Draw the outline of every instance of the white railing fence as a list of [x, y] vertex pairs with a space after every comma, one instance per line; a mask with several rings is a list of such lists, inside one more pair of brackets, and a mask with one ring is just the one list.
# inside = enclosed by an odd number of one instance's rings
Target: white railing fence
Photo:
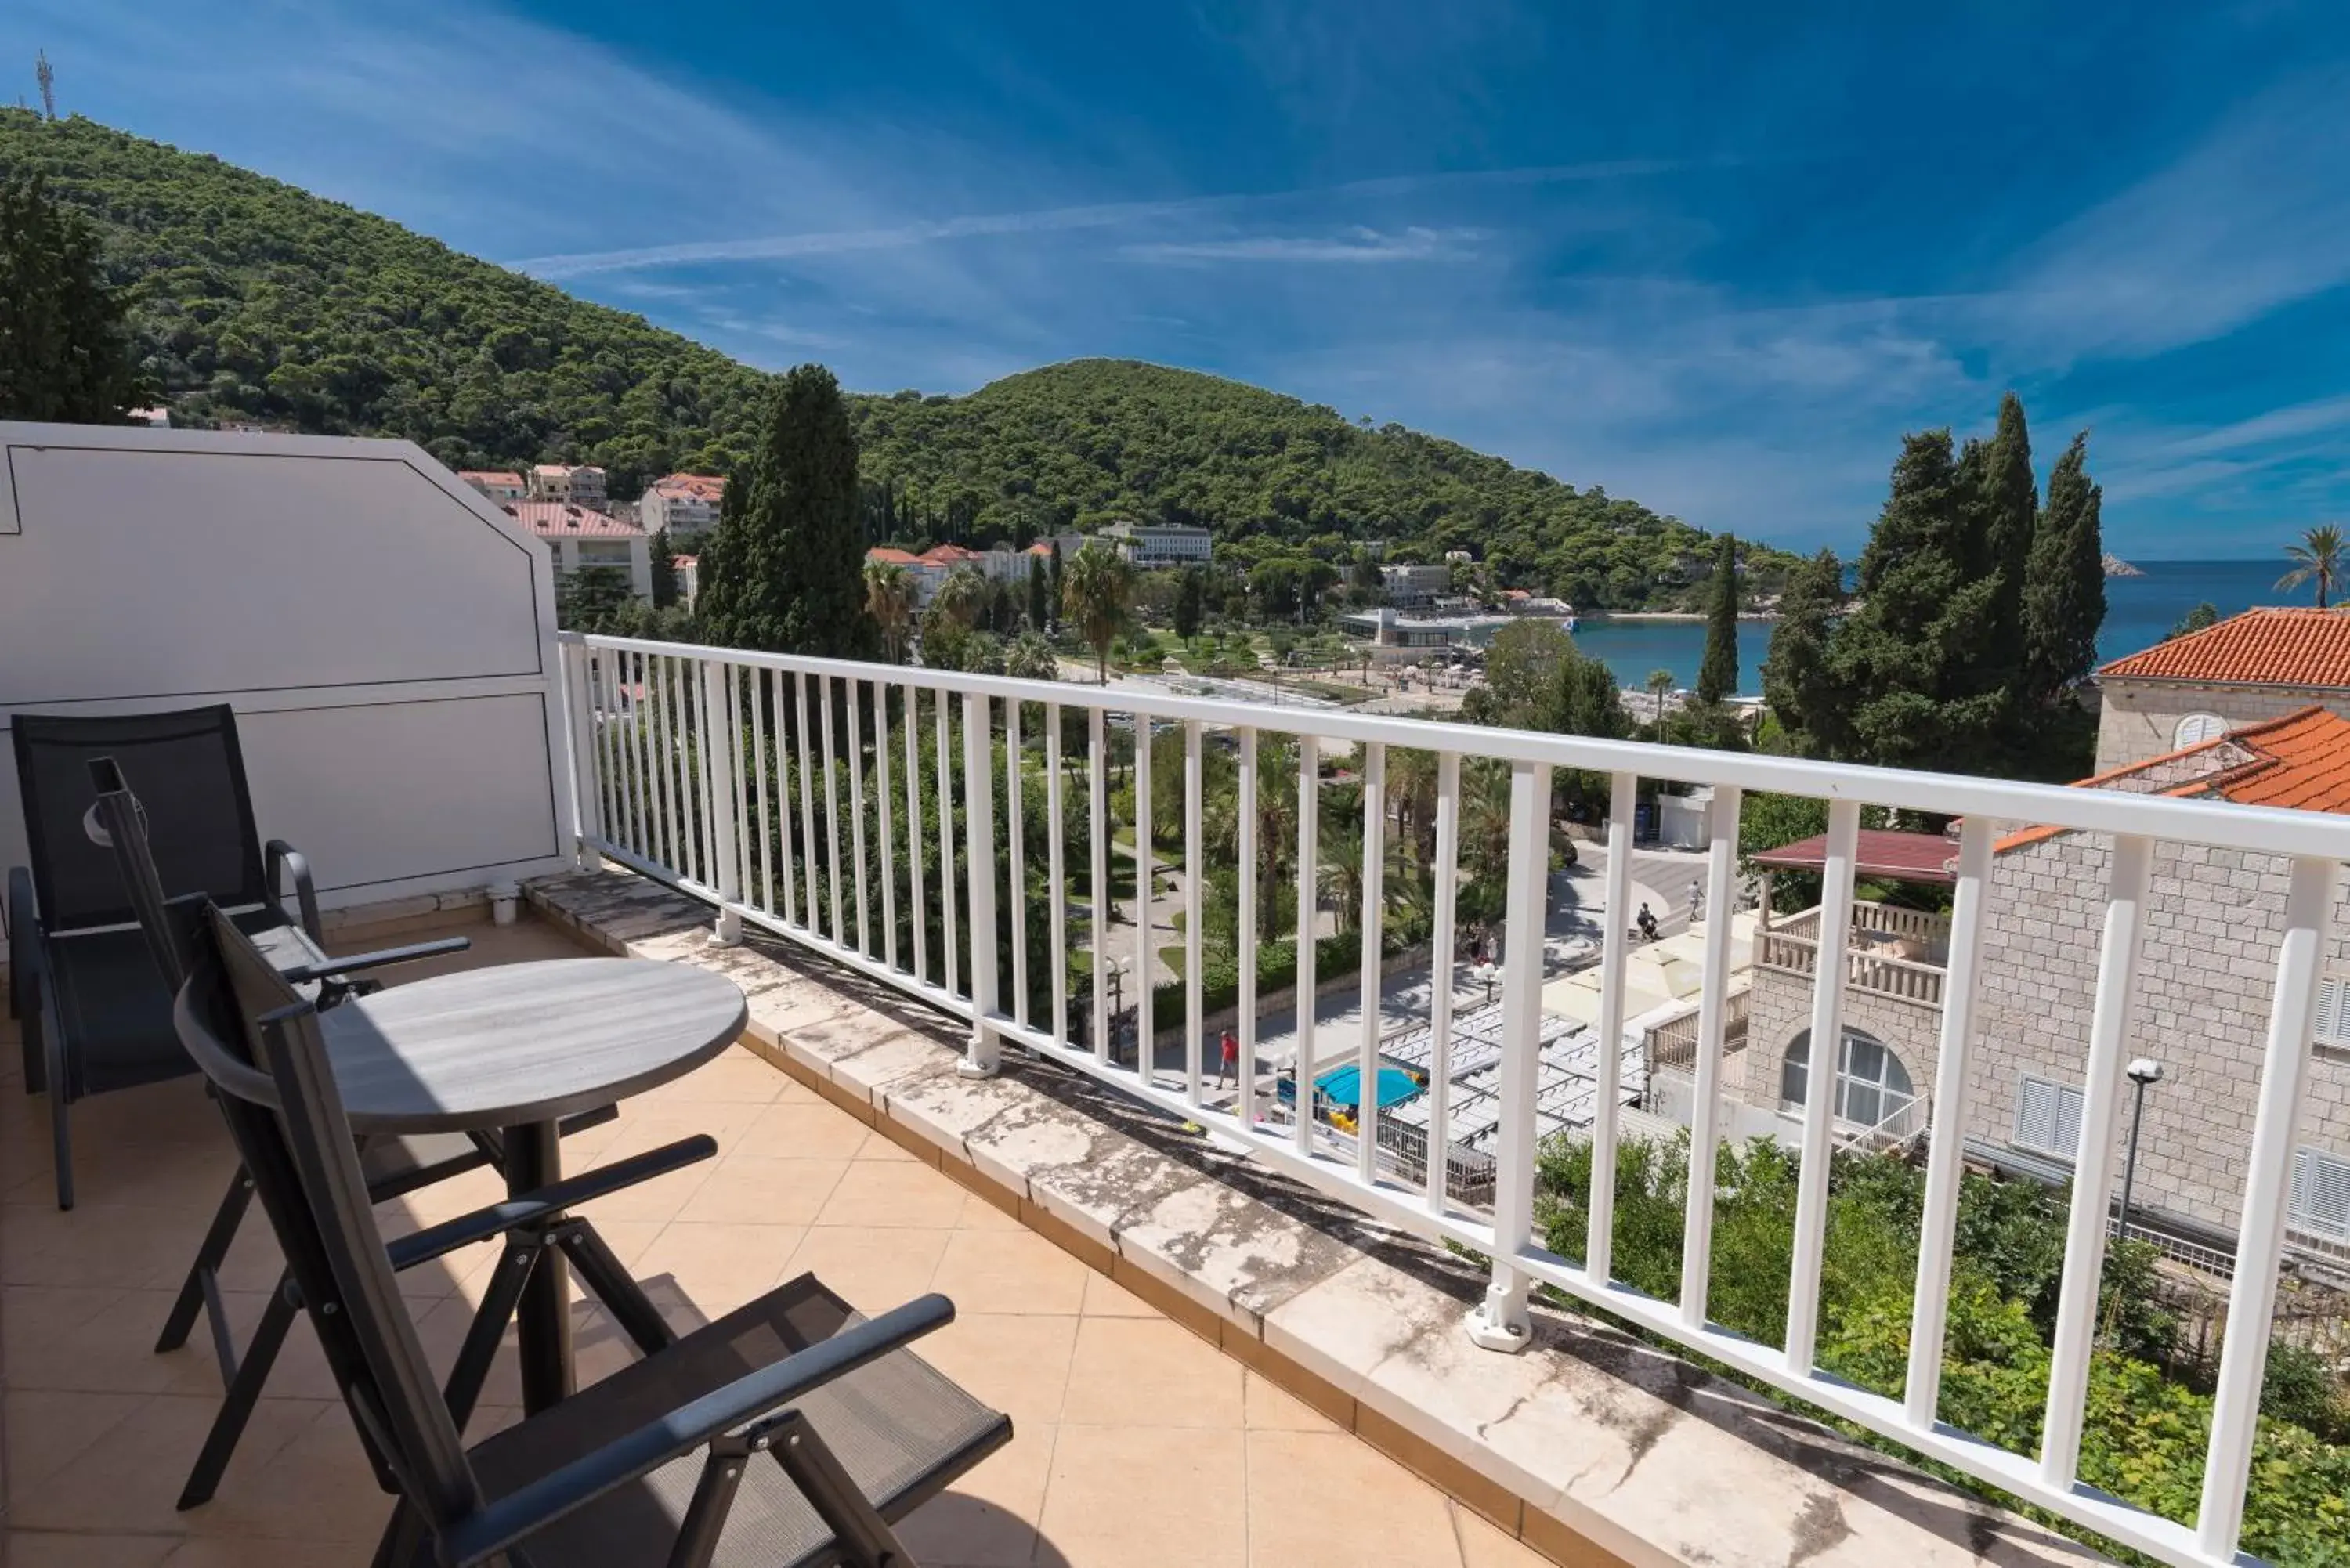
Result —
[[[993, 1073], [1003, 1041], [1107, 1082], [1388, 1221], [1493, 1259], [1492, 1289], [1468, 1327], [1481, 1345], [1523, 1346], [1529, 1287], [1546, 1284], [2179, 1568], [2236, 1563], [2311, 1026], [2350, 818], [1804, 762], [688, 646], [566, 635], [565, 667], [583, 857], [603, 856], [714, 903], [718, 940], [751, 923], [910, 992], [971, 1025], [966, 1071]], [[1830, 816], [1815, 974], [1848, 971], [1856, 830], [1863, 804], [1964, 819], [1942, 1003], [1928, 1158], [1906, 1383], [1898, 1392], [1864, 1389], [1815, 1366], [1836, 1075], [1809, 1075], [1783, 1345], [1758, 1343], [1709, 1320], [1716, 1163], [1721, 1150], [1731, 921], [1708, 929], [1693, 1063], [1686, 1218], [1678, 1301], [1650, 1298], [1612, 1278], [1613, 1186], [1593, 1182], [1580, 1262], [1546, 1246], [1534, 1226], [1543, 944], [1513, 936], [1543, 929], [1551, 867], [1553, 771], [1562, 768], [1610, 775], [1608, 908], [1627, 902], [1633, 805], [1641, 776], [1714, 786], [1705, 907], [1732, 907], [1742, 796], [1762, 790], [1825, 799]], [[2166, 1519], [2115, 1501], [2077, 1476], [2154, 841], [2222, 846], [2282, 857], [2290, 877], [2199, 1511], [2192, 1521]], [[2086, 1094], [2042, 1441], [2036, 1453], [2002, 1449], [1937, 1418], [1993, 835], [2002, 823], [2049, 824], [2109, 836], [2113, 850], [2093, 1022], [2083, 1049]], [[1500, 1115], [1490, 1212], [1457, 1201], [1445, 1161], [1380, 1158], [1381, 917], [1393, 909], [1384, 844], [1406, 784], [1419, 794], [1408, 832], [1429, 846], [1428, 927], [1439, 956], [1462, 944], [1466, 897], [1502, 934]], [[1221, 949], [1253, 960], [1284, 938], [1294, 946], [1295, 993], [1309, 997], [1334, 924], [1359, 934], [1358, 1126], [1343, 1138], [1317, 1115], [1279, 1116], [1259, 1085], [1258, 961], [1235, 966], [1240, 1094], [1211, 1093], [1208, 1043], [1187, 1027], [1179, 1060], [1154, 1059], [1154, 976], [1163, 955], [1182, 979], [1169, 993], [1188, 1020], [1206, 1016], [1205, 877], [1237, 879]], [[1622, 919], [1606, 920], [1596, 1082], [1619, 1082], [1628, 949]], [[1449, 987], [1432, 986], [1431, 1129], [1444, 1129], [1453, 1044]], [[1617, 1168], [1617, 1097], [1598, 1093], [1588, 1129], [1596, 1171]], [[1158, 877], [1135, 874], [1136, 849], [1156, 873], [1180, 872], [1181, 920], [1145, 918]], [[1811, 1038], [1839, 1039], [1844, 987], [1814, 983]], [[1280, 1048], [1284, 1061], [1320, 1063], [1310, 1006]], [[1180, 825], [1171, 852], [1156, 849], [1153, 818]], [[1333, 814], [1350, 786], [1360, 794], [1359, 824]]]

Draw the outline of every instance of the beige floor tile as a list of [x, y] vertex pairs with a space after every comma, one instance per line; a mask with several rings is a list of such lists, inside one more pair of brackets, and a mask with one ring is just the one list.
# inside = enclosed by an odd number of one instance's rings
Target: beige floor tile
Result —
[[715, 1319], [763, 1293], [782, 1280], [789, 1258], [804, 1238], [804, 1228], [785, 1225], [712, 1224], [679, 1221], [669, 1226], [641, 1254], [633, 1272], [658, 1301], [656, 1283], [667, 1280], [709, 1319]]
[[959, 1314], [955, 1322], [915, 1344], [915, 1352], [985, 1404], [1011, 1415], [1017, 1428], [1052, 1425], [1061, 1418], [1078, 1327], [1078, 1319], [1023, 1314]]
[[951, 1489], [914, 1511], [899, 1527], [899, 1539], [917, 1562], [977, 1568], [1027, 1568], [1037, 1562], [1037, 1520], [1041, 1514], [1056, 1430], [1048, 1425], [1019, 1426], [1016, 1420], [1013, 1441], [957, 1481]]
[[[144, 1396], [12, 1389], [4, 1396], [9, 1518], [12, 1523], [25, 1524], [24, 1509], [38, 1496], [51, 1476], [71, 1468], [116, 1427], [132, 1418], [147, 1401]], [[68, 1524], [97, 1528], [106, 1522], [103, 1515], [68, 1521]]]
[[1249, 1370], [1244, 1373], [1245, 1423], [1253, 1430], [1271, 1430], [1337, 1433], [1343, 1428], [1256, 1371]]
[[1066, 1425], [1057, 1435], [1040, 1528], [1043, 1543], [1076, 1568], [1234, 1568], [1247, 1561], [1244, 1438], [1240, 1432], [1138, 1427], [1083, 1428]]
[[969, 1230], [1028, 1233], [1028, 1228], [1014, 1215], [985, 1198], [973, 1193], [974, 1200], [966, 1206], [962, 1221], [962, 1228]]
[[1068, 1425], [1107, 1426], [1139, 1425], [1239, 1430], [1245, 1420], [1242, 1366], [1188, 1331], [1162, 1318], [1096, 1317], [1081, 1319], [1062, 1418]]
[[1255, 1430], [1248, 1435], [1249, 1545], [1252, 1568], [1445, 1568], [1461, 1563], [1461, 1553], [1446, 1498], [1348, 1434]]
[[194, 1539], [182, 1543], [163, 1562], [163, 1568], [361, 1568], [372, 1559], [374, 1542], [318, 1543], [273, 1541]]
[[[948, 1245], [931, 1286], [954, 1300], [959, 1312], [1074, 1314], [1081, 1310], [1087, 1278], [1093, 1272], [1049, 1241], [1023, 1228], [1006, 1231], [959, 1229]], [[966, 1214], [990, 1207], [976, 1200], [967, 1207]]]
[[641, 1104], [672, 1106], [683, 1104], [712, 1104], [770, 1106], [779, 1098], [786, 1075], [739, 1044], [696, 1071], [660, 1086], [641, 1097]]
[[904, 1228], [863, 1228], [819, 1225], [810, 1228], [786, 1264], [785, 1277], [811, 1272], [831, 1290], [868, 1315], [901, 1304], [931, 1290], [952, 1231]]
[[806, 1226], [815, 1220], [850, 1167], [848, 1159], [775, 1159], [744, 1164], [721, 1164], [676, 1213], [677, 1221], [697, 1223]]
[[951, 1228], [958, 1225], [971, 1195], [935, 1169], [917, 1160], [894, 1162], [856, 1159], [816, 1218], [817, 1224], [880, 1227]]
[[1088, 1268], [1087, 1274], [1082, 1311], [1087, 1316], [1155, 1317], [1160, 1314], [1131, 1292], [1105, 1275]]
[[1465, 1507], [1454, 1503], [1451, 1510], [1464, 1568], [1547, 1568], [1550, 1561]]
[[728, 1165], [788, 1159], [845, 1159], [857, 1157], [875, 1134], [837, 1108], [811, 1098], [781, 1100], [764, 1108], [758, 1118], [729, 1147], [723, 1157]]

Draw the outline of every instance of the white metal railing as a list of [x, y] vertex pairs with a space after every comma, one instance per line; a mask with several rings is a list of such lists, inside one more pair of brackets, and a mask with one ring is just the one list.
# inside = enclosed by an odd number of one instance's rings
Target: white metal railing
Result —
[[[715, 903], [720, 940], [750, 921], [908, 992], [972, 1024], [966, 1071], [990, 1074], [1006, 1039], [1208, 1128], [1269, 1165], [1399, 1226], [1492, 1257], [1493, 1283], [1470, 1330], [1479, 1343], [1511, 1349], [1527, 1343], [1529, 1287], [1551, 1286], [2179, 1568], [2228, 1568], [2237, 1555], [2316, 997], [2350, 817], [1439, 723], [1341, 711], [1298, 711], [1133, 691], [565, 634], [564, 668], [582, 856], [605, 856]], [[1818, 973], [1846, 969], [1858, 820], [1864, 804], [1964, 819], [1942, 1006], [1908, 1373], [1901, 1397], [1858, 1388], [1814, 1366], [1836, 1074], [1809, 1074], [1785, 1345], [1761, 1344], [1708, 1322], [1715, 1174], [1722, 1128], [1731, 921], [1709, 926], [1700, 986], [1679, 1300], [1647, 1298], [1611, 1278], [1612, 1183], [1593, 1183], [1584, 1262], [1542, 1246], [1533, 1217], [1543, 942], [1509, 940], [1544, 926], [1555, 768], [1610, 774], [1608, 907], [1628, 903], [1632, 809], [1640, 775], [1713, 786], [1705, 905], [1732, 907], [1742, 794], [1769, 790], [1829, 803]], [[1500, 1137], [1491, 1217], [1453, 1203], [1437, 1160], [1414, 1189], [1381, 1168], [1374, 1091], [1349, 1146], [1308, 1114], [1274, 1124], [1244, 1091], [1230, 1111], [1205, 1103], [1199, 1033], [1188, 1029], [1180, 1069], [1162, 1073], [1145, 1044], [1130, 1064], [1095, 1045], [1109, 1037], [1108, 949], [1129, 943], [1138, 1042], [1151, 1040], [1150, 922], [1092, 931], [1089, 1025], [1071, 1028], [1073, 939], [1064, 810], [1081, 788], [1090, 897], [1105, 911], [1111, 881], [1107, 741], [1113, 726], [1133, 734], [1134, 844], [1149, 858], [1153, 729], [1181, 738], [1188, 1016], [1201, 1018], [1201, 751], [1211, 732], [1237, 753], [1238, 951], [1258, 949], [1258, 864], [1264, 738], [1296, 737], [1297, 995], [1313, 994], [1322, 750], [1359, 746], [1367, 783], [1396, 746], [1436, 753], [1433, 945], [1452, 951], [1468, 760], [1507, 769]], [[2155, 1516], [2082, 1484], [2077, 1471], [2154, 841], [2159, 838], [2280, 857], [2290, 871], [2200, 1508], [2192, 1524]], [[2108, 835], [2113, 849], [2084, 1082], [2087, 1086], [2039, 1453], [2003, 1449], [1937, 1421], [1993, 835], [2001, 823], [2036, 823]], [[1033, 919], [1023, 806], [1039, 782], [1047, 793], [1043, 940], [1049, 1005], [1034, 1007], [1024, 939], [1000, 961], [999, 919], [1024, 938]], [[1597, 1034], [1599, 1084], [1619, 1080], [1628, 945], [1622, 920], [1607, 921]], [[1362, 1082], [1378, 1084], [1379, 944], [1363, 944]], [[1239, 964], [1240, 1084], [1258, 1081], [1253, 962]], [[1432, 1092], [1451, 1075], [1448, 987], [1433, 986]], [[1618, 1106], [1600, 1094], [1590, 1131], [1596, 1170], [1615, 1168]], [[1814, 985], [1811, 1038], [1840, 1039], [1844, 987]], [[1362, 853], [1376, 867], [1387, 803], [1365, 788]], [[1082, 714], [1082, 779], [1069, 781], [1063, 720]], [[1377, 932], [1381, 878], [1365, 876], [1361, 929]], [[1295, 1060], [1315, 1062], [1312, 1009], [1300, 1008]], [[838, 803], [845, 793], [858, 819], [843, 843]]]

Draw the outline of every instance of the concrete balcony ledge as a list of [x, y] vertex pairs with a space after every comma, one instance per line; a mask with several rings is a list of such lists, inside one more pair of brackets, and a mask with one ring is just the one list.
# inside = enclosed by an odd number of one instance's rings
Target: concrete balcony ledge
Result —
[[[556, 876], [529, 884], [526, 896], [548, 917], [614, 951], [702, 965], [733, 977], [750, 997], [749, 1044], [765, 1058], [1554, 1560], [1566, 1564], [1704, 1564], [1711, 1568], [2020, 1568], [2104, 1561], [2085, 1548], [1974, 1499], [1582, 1315], [1537, 1304], [1535, 1345], [1516, 1357], [1474, 1348], [1461, 1324], [1485, 1285], [1483, 1271], [1281, 1177], [1086, 1077], [1006, 1047], [1002, 1075], [983, 1081], [958, 1076], [962, 1031], [894, 992], [784, 942], [755, 935], [736, 948], [709, 946], [710, 908], [646, 878], [611, 871]], [[1345, 1511], [1348, 1499], [1299, 1499], [1300, 1506]]]

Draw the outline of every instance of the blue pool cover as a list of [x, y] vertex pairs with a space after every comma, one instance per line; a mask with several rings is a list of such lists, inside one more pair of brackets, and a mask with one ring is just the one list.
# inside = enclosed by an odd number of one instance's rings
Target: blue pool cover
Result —
[[[1358, 1065], [1347, 1064], [1330, 1070], [1316, 1077], [1315, 1084], [1326, 1104], [1342, 1108], [1353, 1108], [1360, 1103]], [[1408, 1100], [1423, 1092], [1424, 1084], [1402, 1069], [1382, 1066], [1378, 1074], [1378, 1105], [1382, 1109]]]

